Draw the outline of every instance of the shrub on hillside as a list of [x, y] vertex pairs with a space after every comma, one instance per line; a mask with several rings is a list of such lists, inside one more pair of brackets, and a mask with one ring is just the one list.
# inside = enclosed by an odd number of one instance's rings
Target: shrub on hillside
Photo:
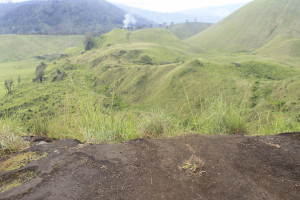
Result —
[[152, 58], [147, 55], [143, 55], [140, 59], [140, 61], [138, 61], [142, 64], [147, 65], [153, 65], [152, 60]]
[[86, 51], [92, 49], [94, 45], [94, 40], [93, 40], [95, 36], [95, 34], [91, 32], [87, 32], [85, 35], [84, 43], [84, 47]]
[[8, 94], [11, 94], [13, 89], [13, 82], [15, 82], [11, 79], [7, 79], [9, 80], [5, 80], [5, 84], [4, 84], [6, 91], [7, 89]]
[[142, 116], [139, 125], [142, 136], [143, 137], [148, 137], [153, 138], [158, 137], [164, 135], [170, 131], [172, 125], [171, 121], [171, 117], [163, 112], [159, 110], [153, 110], [152, 113], [147, 114], [146, 116]]

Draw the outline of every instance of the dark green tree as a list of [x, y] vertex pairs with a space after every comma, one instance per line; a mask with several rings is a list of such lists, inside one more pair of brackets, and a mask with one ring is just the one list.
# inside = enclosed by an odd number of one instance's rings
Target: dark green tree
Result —
[[152, 58], [147, 55], [143, 55], [140, 59], [140, 63], [146, 65], [153, 65], [152, 60]]
[[5, 85], [4, 83], [5, 88], [8, 92], [8, 94], [11, 94], [13, 89], [13, 82], [15, 82], [11, 79], [7, 79], [9, 80], [5, 80]]
[[45, 74], [45, 70], [47, 66], [44, 62], [41, 62], [40, 65], [39, 64], [36, 68], [36, 73], [35, 71], [36, 79], [34, 80], [38, 81], [38, 79], [41, 83], [43, 80], [43, 78]]
[[95, 36], [95, 34], [91, 32], [88, 32], [85, 34], [84, 45], [86, 51], [92, 49], [94, 45], [94, 40], [93, 40]]
[[18, 79], [18, 83], [20, 86], [21, 80], [21, 78], [19, 74]]

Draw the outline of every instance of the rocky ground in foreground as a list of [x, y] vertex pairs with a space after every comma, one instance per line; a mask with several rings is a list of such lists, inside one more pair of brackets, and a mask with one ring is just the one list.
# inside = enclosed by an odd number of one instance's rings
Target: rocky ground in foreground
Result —
[[[23, 152], [24, 156], [35, 152], [43, 156], [19, 168], [8, 171], [2, 168], [8, 162], [9, 158], [2, 158], [0, 165], [0, 187], [3, 188], [11, 184], [17, 179], [24, 179], [23, 184], [9, 189], [0, 194], [0, 199], [15, 199], [30, 200], [45, 199], [49, 200], [92, 199], [179, 199], [252, 199], [292, 200], [300, 199], [300, 133], [290, 133], [273, 136], [259, 137], [249, 137], [240, 135], [232, 136], [200, 135], [190, 135], [168, 139], [142, 139], [116, 144], [107, 144], [93, 145], [81, 144], [75, 140], [67, 140], [33, 146]], [[21, 174], [31, 174], [27, 179]]]

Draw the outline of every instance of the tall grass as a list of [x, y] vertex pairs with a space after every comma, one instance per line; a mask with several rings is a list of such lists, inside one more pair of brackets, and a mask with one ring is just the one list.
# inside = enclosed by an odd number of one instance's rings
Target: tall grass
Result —
[[284, 115], [281, 111], [276, 111], [274, 112], [268, 112], [267, 116], [264, 117], [260, 114], [258, 114], [258, 121], [256, 129], [258, 134], [263, 135], [276, 134], [288, 132], [295, 132], [300, 131], [300, 124], [299, 122], [287, 120]]
[[175, 116], [158, 108], [147, 112], [134, 110], [114, 110], [113, 106], [105, 107], [98, 103], [94, 103], [90, 101], [78, 103], [75, 109], [66, 111], [60, 116], [55, 117], [49, 121], [37, 120], [41, 124], [36, 126], [49, 136], [62, 139], [65, 138], [76, 138], [83, 142], [94, 143], [106, 143], [124, 141], [145, 137], [150, 138], [179, 135], [187, 132], [191, 133], [208, 134], [272, 134], [299, 130], [299, 124], [295, 122], [287, 122], [284, 118], [283, 114], [278, 112], [270, 113], [265, 118], [260, 113], [258, 119], [250, 119], [247, 110], [247, 106], [242, 103], [227, 103], [223, 98], [221, 94], [217, 99], [200, 101], [200, 108], [196, 108], [189, 99], [187, 94], [188, 113], [181, 113], [183, 115]]
[[81, 125], [80, 132], [82, 136], [84, 141], [95, 143], [106, 142], [118, 141], [134, 139], [138, 137], [137, 130], [137, 117], [131, 112], [125, 112], [127, 111], [119, 112], [112, 112], [112, 110], [105, 110], [101, 105], [97, 105], [93, 106], [89, 104], [84, 104], [80, 109], [81, 114], [78, 120]]
[[187, 103], [190, 114], [189, 119], [190, 123], [188, 124], [191, 126], [192, 130], [202, 134], [236, 134], [247, 133], [246, 118], [243, 104], [238, 105], [233, 103], [229, 104], [223, 100], [222, 94], [213, 100], [207, 100], [204, 103], [201, 97], [200, 100], [200, 109], [197, 109], [193, 106], [185, 87], [183, 81], [181, 80]]
[[149, 112], [144, 112], [133, 110], [114, 111], [112, 106], [107, 108], [98, 103], [86, 102], [79, 102], [76, 108], [76, 111], [70, 112], [66, 112], [61, 116], [56, 117], [46, 123], [41, 120], [42, 125], [39, 126], [45, 127], [42, 124], [48, 124], [46, 131], [50, 137], [62, 138], [75, 138], [81, 141], [91, 143], [106, 143], [124, 141], [145, 137], [157, 137], [169, 135], [178, 131], [179, 123], [175, 123], [176, 119], [172, 116], [160, 109], [154, 109]]
[[27, 147], [27, 144], [25, 143], [21, 137], [22, 133], [19, 122], [15, 119], [0, 119], [0, 156], [11, 153], [18, 152], [22, 150]]
[[234, 104], [234, 103], [229, 104], [225, 102], [221, 96], [214, 100], [208, 101], [207, 99], [206, 103], [201, 103], [201, 110], [194, 110], [193, 118], [191, 126], [192, 130], [198, 133], [205, 134], [239, 134], [248, 132], [246, 122], [246, 114], [244, 108], [243, 110], [243, 105]]

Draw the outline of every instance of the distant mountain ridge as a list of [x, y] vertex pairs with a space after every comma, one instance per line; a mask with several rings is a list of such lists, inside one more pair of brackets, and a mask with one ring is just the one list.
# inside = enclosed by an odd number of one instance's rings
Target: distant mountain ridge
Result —
[[[5, 34], [83, 34], [88, 31], [91, 31], [99, 33], [107, 32], [115, 28], [119, 28], [123, 27], [123, 22], [126, 12], [114, 5], [104, 0], [50, 0], [46, 1], [32, 1], [20, 3], [9, 3], [0, 5], [0, 9], [3, 13], [0, 17], [0, 33]], [[137, 18], [137, 24], [141, 26], [145, 24], [150, 24], [149, 21], [141, 18]]]

